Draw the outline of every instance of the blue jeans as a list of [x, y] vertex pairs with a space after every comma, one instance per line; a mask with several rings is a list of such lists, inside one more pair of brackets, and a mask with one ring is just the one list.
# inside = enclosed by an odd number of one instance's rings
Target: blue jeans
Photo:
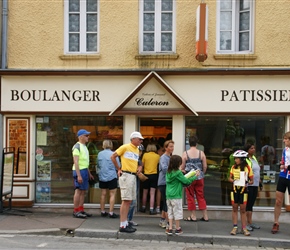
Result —
[[[137, 201], [138, 200], [132, 200], [132, 201], [129, 208], [127, 219], [128, 221], [132, 221], [134, 213], [135, 207], [136, 209]], [[136, 184], [136, 188], [137, 198], [138, 196], [139, 184], [139, 180], [136, 178], [137, 183]]]
[[130, 205], [128, 215], [128, 219], [126, 220], [130, 221], [134, 218], [133, 217], [134, 212], [137, 202], [136, 200], [132, 200], [131, 204]]

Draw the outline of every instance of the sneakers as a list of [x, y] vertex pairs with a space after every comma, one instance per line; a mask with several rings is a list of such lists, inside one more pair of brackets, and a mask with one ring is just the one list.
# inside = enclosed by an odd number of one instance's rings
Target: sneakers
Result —
[[273, 225], [272, 231], [271, 229], [272, 234], [276, 234], [279, 230], [279, 224], [275, 223]]
[[143, 208], [143, 207], [139, 209], [139, 212], [145, 213], [146, 212], [146, 208]]
[[161, 210], [160, 212], [160, 208], [156, 208], [156, 213], [159, 214], [160, 214]]
[[109, 214], [109, 218], [118, 218], [120, 216], [114, 213], [113, 214]]
[[80, 212], [84, 215], [86, 215], [86, 217], [92, 217], [92, 214], [88, 213], [84, 211], [82, 211]]
[[128, 223], [132, 225], [130, 226], [138, 226], [138, 223], [137, 223], [133, 221], [129, 221]]
[[246, 236], [250, 236], [250, 233], [246, 228], [242, 230], [242, 233]]
[[249, 226], [253, 229], [260, 229], [260, 226], [256, 224], [252, 224]]
[[154, 209], [152, 210], [150, 210], [149, 214], [152, 215], [156, 215], [157, 213]]
[[84, 219], [88, 217], [87, 216], [81, 212], [79, 211], [80, 212], [75, 212], [73, 213], [73, 217], [78, 218]]
[[119, 232], [130, 233], [135, 233], [133, 232], [137, 231], [132, 228], [127, 226], [128, 227], [121, 227], [119, 228]]
[[232, 235], [236, 235], [237, 233], [238, 228], [236, 227], [234, 227], [230, 233]]
[[160, 220], [159, 226], [162, 228], [166, 228], [167, 223], [166, 220]]
[[166, 229], [165, 233], [168, 235], [171, 235], [169, 236], [173, 235], [173, 230], [171, 229]]
[[101, 212], [101, 216], [103, 217], [107, 217], [109, 213], [105, 212]]
[[[166, 228], [165, 233], [170, 236], [173, 235], [173, 230], [168, 228]], [[177, 235], [181, 235], [183, 232], [181, 228], [180, 226], [180, 228], [175, 230], [175, 234]]]
[[253, 231], [253, 227], [251, 225], [247, 225], [246, 228], [248, 231]]
[[182, 234], [183, 232], [181, 228], [182, 227], [178, 227], [180, 228], [175, 230], [175, 234], [178, 235]]
[[131, 225], [133, 224], [128, 223], [127, 227], [133, 229], [135, 231], [136, 231], [138, 230]]

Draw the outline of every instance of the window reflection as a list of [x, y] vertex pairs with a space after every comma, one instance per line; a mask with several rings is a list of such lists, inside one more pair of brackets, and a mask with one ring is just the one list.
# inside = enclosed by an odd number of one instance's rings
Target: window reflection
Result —
[[[102, 150], [102, 143], [104, 139], [110, 139], [113, 143], [114, 150], [123, 144], [123, 117], [87, 116], [77, 117], [71, 116], [67, 117], [57, 116], [47, 116], [45, 117], [36, 117], [36, 124], [37, 131], [36, 136], [36, 152], [37, 150], [36, 165], [37, 180], [36, 187], [36, 202], [61, 203], [71, 203], [74, 192], [72, 178], [72, 166], [73, 162], [72, 153], [72, 147], [77, 141], [76, 133], [80, 129], [85, 129], [91, 132], [87, 146], [90, 154], [90, 170], [97, 181], [96, 166], [98, 152]], [[97, 203], [100, 201], [92, 194], [86, 196], [86, 202], [93, 202]]]
[[[247, 142], [254, 142], [256, 149], [256, 157], [259, 161], [262, 166], [261, 157], [262, 148], [265, 144], [264, 139], [267, 135], [268, 141], [275, 149], [276, 155], [275, 163], [261, 171], [261, 175], [264, 176], [264, 186], [263, 191], [259, 191], [258, 197], [255, 204], [257, 206], [274, 206], [275, 200], [275, 193], [279, 172], [279, 167], [278, 163], [280, 162], [283, 146], [281, 137], [284, 131], [284, 117], [269, 117], [265, 116], [263, 117], [186, 117], [186, 137], [184, 142], [191, 135], [196, 134], [199, 139], [199, 144], [203, 145], [207, 160], [208, 168], [205, 180], [205, 195], [208, 205], [229, 205], [229, 198], [227, 192], [225, 192], [228, 168], [233, 164], [230, 160], [230, 155], [236, 150], [244, 147]], [[186, 148], [190, 147], [186, 143]]]

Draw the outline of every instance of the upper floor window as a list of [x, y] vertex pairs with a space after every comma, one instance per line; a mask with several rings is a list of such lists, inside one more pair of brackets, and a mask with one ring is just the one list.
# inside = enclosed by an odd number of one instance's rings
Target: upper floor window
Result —
[[98, 52], [98, 21], [99, 15], [98, 0], [65, 0], [65, 52], [68, 53], [85, 54], [90, 53], [94, 53]]
[[217, 53], [249, 53], [253, 52], [253, 26], [254, 0], [218, 0], [217, 3], [217, 43]]
[[140, 0], [140, 49], [140, 53], [164, 53], [175, 52], [175, 0]]

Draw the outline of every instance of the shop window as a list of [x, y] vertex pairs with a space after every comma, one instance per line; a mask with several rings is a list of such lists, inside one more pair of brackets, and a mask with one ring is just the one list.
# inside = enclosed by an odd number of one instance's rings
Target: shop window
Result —
[[[71, 116], [67, 117], [63, 116], [42, 116], [36, 118], [36, 195], [36, 202], [41, 203], [72, 203], [74, 190], [73, 186], [72, 171], [73, 160], [72, 155], [72, 147], [77, 141], [76, 135], [78, 130], [83, 128], [91, 132], [87, 146], [90, 154], [90, 169], [98, 183], [98, 179], [96, 171], [97, 158], [98, 152], [102, 150], [102, 143], [104, 139], [110, 139], [113, 143], [113, 151], [123, 144], [123, 117], [87, 116]], [[99, 203], [99, 190], [89, 190], [92, 192], [86, 196], [86, 203]]]
[[[275, 202], [275, 194], [276, 186], [279, 174], [279, 164], [281, 157], [283, 146], [282, 137], [285, 131], [285, 117], [275, 117], [265, 116], [261, 117], [257, 116], [254, 117], [232, 116], [230, 117], [186, 117], [186, 128], [185, 148], [189, 149], [188, 140], [188, 136], [196, 134], [199, 139], [198, 148], [204, 150], [207, 160], [208, 168], [205, 179], [205, 197], [208, 205], [230, 205], [229, 194], [226, 187], [224, 186], [228, 170], [230, 166], [228, 149], [232, 152], [243, 147], [248, 142], [255, 143], [256, 151], [255, 155], [261, 165], [261, 155], [262, 147], [266, 145], [272, 146], [275, 150], [275, 154], [261, 173], [264, 177], [263, 190], [259, 192], [255, 206], [274, 206]], [[224, 161], [229, 163], [223, 166]]]
[[98, 0], [87, 0], [83, 1], [77, 0], [64, 0], [65, 8], [65, 52], [77, 54], [98, 53], [98, 23], [99, 15]]
[[6, 122], [7, 124], [7, 136], [6, 134], [7, 141], [6, 143], [7, 147], [11, 147], [15, 148], [15, 152], [14, 153], [15, 155], [14, 160], [15, 158], [14, 167], [14, 176], [17, 177], [17, 176], [21, 177], [25, 176], [29, 176], [28, 161], [29, 149], [28, 145], [29, 127], [30, 118], [14, 118], [10, 117], [12, 118], [7, 118]]
[[253, 53], [253, 21], [254, 5], [254, 1], [248, 0], [241, 0], [237, 1], [233, 0], [218, 0], [217, 3], [217, 53], [229, 54], [230, 53]]
[[175, 52], [175, 0], [162, 0], [158, 1], [152, 0], [140, 0], [140, 53], [170, 53]]

